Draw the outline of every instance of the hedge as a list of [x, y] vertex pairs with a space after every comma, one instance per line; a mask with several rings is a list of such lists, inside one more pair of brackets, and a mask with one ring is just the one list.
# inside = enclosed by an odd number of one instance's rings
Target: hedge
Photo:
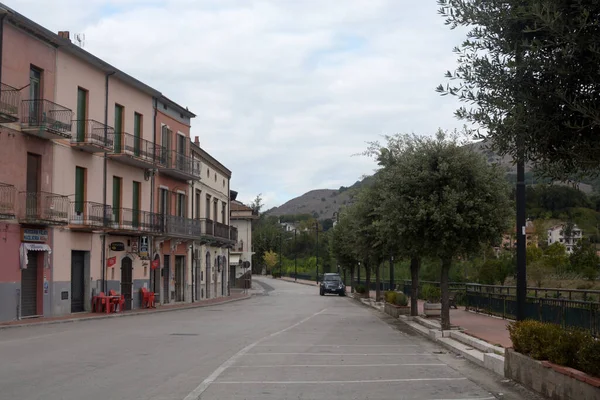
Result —
[[566, 330], [555, 324], [529, 320], [512, 322], [508, 327], [514, 350], [538, 360], [547, 360], [555, 364], [573, 368], [593, 376], [600, 377], [600, 341], [596, 340], [587, 332], [576, 330]]

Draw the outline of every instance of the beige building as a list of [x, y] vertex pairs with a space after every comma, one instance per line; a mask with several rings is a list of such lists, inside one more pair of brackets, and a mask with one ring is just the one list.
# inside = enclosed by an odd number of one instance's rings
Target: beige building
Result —
[[206, 299], [229, 295], [229, 249], [237, 242], [237, 230], [229, 226], [229, 208], [231, 171], [200, 147], [199, 140], [197, 136], [191, 146], [192, 158], [200, 161], [201, 169], [201, 179], [191, 183], [190, 210], [196, 219], [201, 221], [202, 236], [196, 239], [192, 246], [192, 264], [190, 269], [192, 276], [194, 299]]
[[251, 279], [252, 271], [252, 255], [254, 254], [252, 240], [252, 224], [254, 220], [258, 219], [258, 215], [251, 208], [232, 198], [231, 203], [231, 225], [237, 229], [238, 235], [238, 239], [230, 254], [230, 267], [231, 283], [232, 287], [245, 287], [248, 285], [247, 281]]

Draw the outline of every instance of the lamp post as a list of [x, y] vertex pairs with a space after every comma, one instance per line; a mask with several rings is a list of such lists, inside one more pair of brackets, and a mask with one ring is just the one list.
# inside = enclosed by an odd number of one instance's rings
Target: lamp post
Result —
[[318, 236], [319, 230], [318, 221], [315, 222], [316, 230], [316, 282], [318, 285], [319, 279], [318, 275], [319, 273], [319, 263], [318, 265], [319, 257], [319, 247]]
[[280, 275], [280, 279], [282, 276], [282, 234], [280, 234], [279, 239], [280, 244], [279, 259]]
[[297, 254], [296, 235], [297, 230], [298, 229], [294, 228], [294, 269], [294, 273], [295, 283], [297, 280]]
[[393, 289], [394, 283], [394, 262], [393, 264], [394, 258], [392, 254], [390, 257], [390, 268], [389, 275], [390, 285], [389, 290], [395, 290]]

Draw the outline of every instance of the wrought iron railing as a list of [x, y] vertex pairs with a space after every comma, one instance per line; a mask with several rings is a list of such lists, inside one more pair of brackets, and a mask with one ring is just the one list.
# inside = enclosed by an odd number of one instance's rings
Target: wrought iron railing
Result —
[[69, 109], [53, 102], [48, 100], [38, 99], [34, 100], [22, 100], [22, 110], [21, 121], [26, 127], [43, 129], [54, 132], [69, 138], [72, 126], [72, 118], [73, 112]]
[[90, 144], [112, 149], [114, 144], [114, 128], [97, 121], [89, 119], [91, 120], [74, 120], [73, 122], [74, 134], [71, 140], [72, 143]]
[[182, 172], [188, 174], [198, 177], [200, 176], [200, 160], [187, 156], [176, 151], [165, 151], [163, 147], [161, 156], [158, 161], [160, 165], [164, 168], [177, 170]]
[[68, 224], [70, 202], [67, 196], [46, 192], [37, 191], [39, 192], [20, 192], [20, 202], [21, 208], [19, 218], [29, 222], [40, 222], [64, 224]]
[[214, 222], [214, 236], [219, 238], [228, 239], [229, 239], [229, 226], [218, 222]]
[[201, 236], [201, 221], [184, 217], [168, 215], [158, 215], [161, 222], [161, 232], [174, 236], [197, 237]]
[[15, 214], [16, 189], [13, 185], [2, 183], [0, 183], [0, 218], [9, 219], [14, 218]]
[[19, 90], [11, 86], [7, 85], [3, 83], [0, 83], [0, 120], [7, 123], [9, 119], [14, 121], [18, 119], [18, 111], [20, 96]]
[[127, 208], [116, 208], [112, 207], [107, 223], [107, 228], [122, 231], [158, 232], [161, 230], [159, 215], [151, 212]]
[[88, 227], [102, 228], [106, 226], [109, 220], [107, 217], [111, 215], [111, 207], [100, 203], [84, 201], [83, 202], [73, 201], [71, 203], [71, 211], [69, 221], [70, 225], [79, 226], [77, 225]]
[[114, 139], [113, 154], [124, 154], [138, 158], [148, 162], [153, 162], [160, 160], [160, 155], [164, 153], [164, 148], [147, 140], [137, 136], [132, 135], [128, 133], [114, 131]]

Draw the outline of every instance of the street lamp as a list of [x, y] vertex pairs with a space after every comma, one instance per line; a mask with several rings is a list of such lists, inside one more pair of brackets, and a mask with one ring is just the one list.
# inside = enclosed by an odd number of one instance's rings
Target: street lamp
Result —
[[298, 229], [294, 228], [294, 270], [294, 275], [295, 283], [297, 280], [297, 251], [296, 236], [297, 230]]
[[318, 259], [319, 253], [319, 245], [318, 238], [319, 228], [318, 221], [315, 222], [316, 230], [316, 282], [318, 285], [319, 279], [318, 277], [319, 273], [319, 264], [318, 266], [319, 257]]
[[390, 257], [390, 270], [389, 275], [390, 285], [389, 290], [395, 290], [393, 289], [394, 281], [394, 262], [393, 264], [394, 258], [392, 254]]

